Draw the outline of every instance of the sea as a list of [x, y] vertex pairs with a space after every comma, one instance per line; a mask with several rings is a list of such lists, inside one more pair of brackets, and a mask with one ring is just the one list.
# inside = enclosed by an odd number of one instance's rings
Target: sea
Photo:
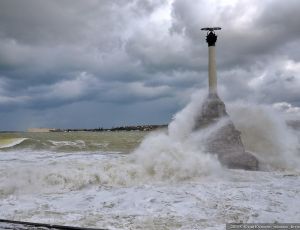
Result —
[[295, 223], [300, 221], [300, 130], [287, 124], [283, 116], [268, 106], [241, 103], [232, 105], [227, 108], [231, 118], [242, 134], [242, 140], [247, 151], [253, 153], [260, 161], [260, 171], [249, 171], [238, 169], [228, 169], [221, 165], [216, 156], [205, 151], [203, 144], [209, 130], [192, 132], [195, 115], [200, 109], [198, 99], [193, 101], [174, 117], [168, 128], [150, 132], [140, 131], [106, 132], [65, 132], [31, 133], [26, 132], [0, 133], [0, 218], [4, 219], [84, 227], [111, 229], [225, 229], [225, 223]]

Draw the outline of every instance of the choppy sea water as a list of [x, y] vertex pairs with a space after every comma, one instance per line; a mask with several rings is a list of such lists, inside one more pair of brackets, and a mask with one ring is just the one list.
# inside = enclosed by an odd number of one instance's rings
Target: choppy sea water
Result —
[[[230, 170], [222, 167], [215, 156], [206, 153], [202, 146], [206, 133], [201, 132], [191, 133], [187, 121], [191, 121], [191, 107], [178, 114], [167, 130], [149, 132], [113, 132], [95, 133], [85, 132], [63, 133], [12, 133], [0, 134], [0, 218], [16, 220], [88, 227], [95, 227], [111, 229], [224, 229], [227, 222], [259, 223], [264, 222], [300, 222], [300, 208], [299, 131], [287, 126], [277, 115], [262, 107], [249, 108], [237, 107], [232, 109], [231, 116], [242, 134], [242, 138], [246, 148], [258, 157], [263, 166], [261, 171]], [[260, 118], [250, 120], [247, 116]]]

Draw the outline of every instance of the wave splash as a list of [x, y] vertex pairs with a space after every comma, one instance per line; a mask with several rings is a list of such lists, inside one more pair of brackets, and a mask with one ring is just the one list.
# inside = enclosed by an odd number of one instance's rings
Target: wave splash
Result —
[[214, 176], [221, 175], [223, 170], [216, 156], [206, 152], [204, 148], [205, 135], [204, 131], [193, 132], [193, 129], [197, 116], [201, 110], [202, 103], [201, 102], [204, 98], [202, 94], [195, 94], [190, 102], [183, 110], [176, 114], [173, 121], [169, 124], [167, 132], [159, 132], [153, 133], [146, 137], [138, 148], [133, 152], [132, 156], [135, 162], [142, 167], [145, 171], [147, 173], [158, 179], [167, 179], [172, 181], [183, 180], [205, 176], [216, 175]]
[[[84, 188], [91, 185], [112, 186], [126, 186], [149, 183], [171, 182], [194, 179], [197, 179], [209, 176], [223, 175], [223, 170], [216, 156], [206, 153], [202, 145], [203, 133], [199, 132], [192, 133], [193, 123], [198, 112], [201, 107], [201, 103], [199, 103], [199, 95], [196, 95], [189, 105], [176, 115], [167, 130], [153, 132], [149, 134], [135, 150], [130, 154], [113, 158], [111, 154], [106, 154], [99, 158], [97, 155], [89, 156], [83, 153], [81, 155], [77, 153], [73, 155], [74, 159], [66, 157], [65, 159], [59, 158], [57, 154], [52, 154], [48, 152], [49, 157], [41, 162], [38, 158], [35, 163], [31, 161], [28, 165], [21, 164], [12, 168], [5, 172], [7, 178], [16, 178], [12, 181], [1, 178], [0, 184], [5, 184], [6, 189], [0, 192], [4, 194], [14, 193], [18, 191], [27, 192], [50, 190], [60, 191], [65, 189], [70, 190], [75, 190]], [[56, 145], [67, 144], [60, 142], [51, 142]], [[77, 145], [82, 143], [76, 142], [73, 143]]]
[[[47, 152], [47, 158], [42, 161], [38, 158], [26, 164], [13, 162], [7, 163], [0, 170], [0, 196], [21, 192], [54, 192], [79, 190], [91, 186], [127, 186], [151, 183], [170, 183], [185, 180], [198, 180], [204, 178], [223, 178], [227, 176], [226, 171], [214, 155], [206, 153], [203, 144], [208, 135], [215, 131], [220, 125], [200, 131], [192, 132], [196, 116], [200, 113], [203, 95], [195, 94], [188, 106], [178, 113], [165, 131], [158, 131], [150, 133], [134, 151], [128, 155], [95, 153], [91, 155], [87, 152], [76, 153], [71, 156], [64, 155], [60, 156], [56, 153]], [[285, 123], [281, 116], [269, 107], [260, 105], [233, 104], [227, 107], [230, 116], [237, 128], [242, 134], [242, 140], [247, 151], [254, 153], [262, 163], [263, 169], [269, 170], [286, 169], [299, 170], [299, 141], [296, 135]], [[79, 141], [67, 144], [84, 145]], [[55, 142], [56, 145], [66, 144], [62, 142]], [[23, 154], [35, 154], [27, 152]], [[45, 153], [39, 153], [39, 157]]]
[[260, 168], [264, 170], [275, 170], [279, 169], [282, 170], [286, 169], [291, 170], [300, 170], [300, 150], [299, 133], [295, 132], [292, 128], [288, 126], [284, 117], [282, 114], [272, 108], [271, 106], [241, 103], [236, 103], [228, 106], [228, 111], [237, 128], [241, 133], [242, 140], [246, 150], [251, 152], [260, 160]]

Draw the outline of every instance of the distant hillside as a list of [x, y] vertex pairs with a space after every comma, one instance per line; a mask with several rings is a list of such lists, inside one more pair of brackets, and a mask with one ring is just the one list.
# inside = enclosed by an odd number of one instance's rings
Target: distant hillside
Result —
[[168, 125], [164, 124], [162, 125], [146, 125], [128, 126], [124, 126], [108, 128], [104, 128], [86, 129], [54, 129], [48, 130], [51, 132], [73, 132], [82, 131], [93, 132], [97, 132], [116, 131], [151, 131], [153, 130], [167, 128]]

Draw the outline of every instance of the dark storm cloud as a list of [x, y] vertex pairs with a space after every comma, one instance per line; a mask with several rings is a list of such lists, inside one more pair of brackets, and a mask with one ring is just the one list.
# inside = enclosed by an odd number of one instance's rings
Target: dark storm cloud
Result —
[[[145, 103], [155, 110], [156, 122], [165, 121], [171, 118], [173, 112], [183, 106], [195, 89], [206, 90], [207, 84], [207, 47], [201, 27], [213, 25], [222, 27], [217, 44], [217, 55], [218, 77], [220, 94], [227, 101], [245, 99], [266, 103], [285, 102], [294, 105], [299, 105], [300, 97], [298, 90], [300, 86], [300, 58], [298, 50], [300, 49], [300, 15], [297, 11], [300, 7], [300, 2], [296, 0], [250, 1], [212, 1], [176, 0], [172, 1], [154, 0], [105, 0], [101, 1], [63, 0], [42, 1], [36, 0], [19, 1], [15, 0], [1, 0], [0, 5], [0, 109], [1, 119], [0, 128], [35, 126], [62, 126], [75, 124], [84, 118], [84, 112], [72, 119], [62, 119], [69, 117], [68, 108], [73, 111], [90, 110], [96, 111], [93, 106], [102, 105], [100, 110], [113, 111], [119, 106], [118, 112], [119, 116], [109, 121], [109, 115], [102, 119], [108, 124], [125, 120], [134, 123], [129, 114], [143, 114], [149, 122], [154, 120], [141, 111], [141, 104]], [[17, 126], [8, 125], [12, 119], [20, 119]], [[92, 121], [83, 124], [96, 125], [97, 118], [93, 119], [89, 116]], [[165, 104], [168, 109], [164, 110], [162, 101], [173, 105]], [[50, 123], [50, 119], [59, 121]], [[129, 115], [122, 118], [121, 114]], [[151, 108], [143, 109], [149, 112]], [[27, 115], [22, 118], [22, 112]], [[132, 117], [144, 120], [137, 116]]]
[[218, 51], [221, 57], [217, 61], [222, 65], [226, 64], [226, 68], [243, 64], [248, 65], [253, 63], [256, 58], [264, 57], [266, 55], [272, 55], [279, 48], [295, 40], [299, 41], [300, 29], [299, 23], [300, 19], [300, 15], [296, 12], [300, 4], [297, 0], [285, 1], [238, 1], [233, 5], [222, 6], [206, 1], [196, 1], [188, 0], [186, 1], [178, 0], [174, 2], [172, 31], [182, 34], [193, 41], [192, 44], [197, 46], [199, 39], [203, 34], [198, 28], [210, 24], [223, 26], [223, 30], [219, 32], [220, 38], [217, 45], [221, 47]]

